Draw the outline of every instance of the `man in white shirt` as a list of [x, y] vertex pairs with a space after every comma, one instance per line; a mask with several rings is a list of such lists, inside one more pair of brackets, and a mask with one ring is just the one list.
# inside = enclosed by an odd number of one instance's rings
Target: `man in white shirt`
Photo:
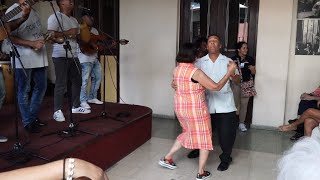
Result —
[[[212, 125], [217, 131], [219, 142], [223, 153], [219, 156], [221, 161], [217, 169], [220, 171], [224, 171], [227, 170], [232, 160], [231, 156], [232, 150], [236, 135], [236, 131], [238, 126], [239, 121], [236, 115], [236, 109], [232, 90], [230, 86], [230, 82], [227, 82], [223, 88], [219, 91], [212, 91], [206, 90], [206, 98], [208, 105], [209, 110], [211, 115]], [[220, 81], [224, 76], [227, 72], [227, 68], [229, 61], [233, 61], [231, 59], [221, 54], [220, 53], [221, 46], [220, 39], [217, 35], [209, 35], [208, 40], [207, 49], [208, 47], [208, 54], [198, 60], [195, 64], [195, 66], [202, 70], [209, 77], [216, 82]], [[195, 150], [190, 152], [188, 156], [189, 158], [193, 158], [197, 156], [197, 151]]]
[[[97, 92], [99, 88], [101, 83], [102, 75], [101, 65], [98, 59], [98, 48], [97, 44], [93, 44], [94, 42], [89, 41], [89, 43], [84, 44], [85, 46], [83, 47], [92, 47], [89, 49], [96, 48], [91, 52], [87, 52], [83, 51], [86, 49], [80, 49], [78, 56], [82, 69], [82, 83], [80, 97], [81, 106], [85, 108], [90, 109], [91, 108], [89, 104], [87, 103], [102, 104], [103, 104], [103, 102], [97, 99]], [[86, 24], [91, 34], [91, 39], [93, 39], [93, 36], [98, 36], [99, 34], [98, 30], [96, 28], [92, 27], [94, 23], [93, 13], [89, 10], [85, 9], [84, 11], [83, 9], [82, 15], [83, 25]], [[88, 94], [87, 92], [87, 88], [89, 77], [91, 80], [91, 86]], [[81, 43], [80, 46], [81, 48]]]
[[62, 111], [63, 105], [64, 94], [67, 87], [67, 81], [71, 81], [71, 90], [69, 89], [67, 90], [72, 91], [72, 113], [78, 113], [87, 114], [91, 112], [91, 111], [80, 106], [80, 99], [81, 79], [82, 75], [81, 70], [81, 66], [77, 57], [77, 48], [78, 50], [77, 36], [79, 33], [79, 23], [72, 15], [74, 4], [73, 0], [55, 0], [60, 9], [61, 10], [56, 12], [57, 16], [62, 27], [62, 31], [54, 13], [48, 19], [48, 31], [53, 32], [55, 38], [60, 38], [67, 35], [68, 40], [71, 50], [66, 51], [64, 44], [66, 43], [60, 44], [57, 43], [53, 44], [53, 50], [52, 57], [55, 67], [56, 80], [54, 94], [54, 111], [53, 118], [58, 122], [66, 121]]
[[[37, 118], [43, 98], [45, 94], [47, 85], [47, 72], [46, 68], [48, 64], [46, 49], [44, 43], [44, 38], [41, 29], [40, 17], [37, 12], [30, 7], [24, 0], [19, 0], [6, 10], [6, 18], [9, 19], [9, 23], [11, 31], [10, 35], [11, 41], [15, 44], [26, 72], [27, 76], [26, 77], [18, 58], [15, 58], [16, 71], [15, 72], [15, 79], [17, 87], [17, 97], [23, 125], [26, 130], [31, 133], [36, 133], [40, 132], [39, 127], [45, 124], [40, 124]], [[9, 12], [17, 12], [16, 16], [11, 17], [12, 13], [9, 16]], [[35, 83], [31, 90], [31, 79]], [[32, 90], [32, 95], [29, 101], [29, 94]]]

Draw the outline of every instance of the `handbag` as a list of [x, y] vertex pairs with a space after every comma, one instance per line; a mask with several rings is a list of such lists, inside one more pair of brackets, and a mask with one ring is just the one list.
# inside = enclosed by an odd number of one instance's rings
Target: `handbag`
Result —
[[257, 93], [254, 87], [254, 83], [252, 75], [250, 73], [250, 80], [245, 82], [243, 82], [241, 68], [239, 59], [237, 57], [238, 68], [239, 66], [239, 71], [241, 79], [240, 88], [241, 86], [241, 96], [244, 97], [251, 97], [256, 95]]

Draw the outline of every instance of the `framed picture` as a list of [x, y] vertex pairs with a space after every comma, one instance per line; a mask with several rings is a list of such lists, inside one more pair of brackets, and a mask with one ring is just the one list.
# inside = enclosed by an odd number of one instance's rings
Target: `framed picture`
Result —
[[298, 6], [297, 19], [312, 18], [320, 18], [320, 0], [298, 0]]
[[306, 19], [302, 20], [298, 20], [297, 23], [297, 28], [296, 43], [295, 54], [298, 55], [320, 55], [320, 45], [319, 47], [320, 39], [320, 19]]

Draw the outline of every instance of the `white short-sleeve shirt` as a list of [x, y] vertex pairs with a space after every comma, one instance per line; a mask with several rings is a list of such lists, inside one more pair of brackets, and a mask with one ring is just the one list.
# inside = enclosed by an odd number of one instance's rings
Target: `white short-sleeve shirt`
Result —
[[[36, 40], [42, 40], [45, 38], [44, 37], [41, 30], [41, 24], [39, 16], [37, 12], [32, 9], [27, 20], [22, 23], [18, 28], [10, 33], [12, 35], [25, 40], [35, 41]], [[29, 47], [24, 46], [16, 45], [17, 50], [20, 56], [21, 61], [25, 69], [26, 68], [38, 68], [48, 66], [48, 62], [46, 48], [44, 45], [40, 50], [35, 50]], [[8, 39], [3, 42], [3, 49], [7, 54], [8, 52], [7, 51], [11, 49], [10, 46]], [[22, 17], [23, 13], [21, 12], [15, 16], [11, 19], [8, 21], [11, 21]], [[9, 8], [6, 12], [7, 13], [15, 8], [20, 5], [16, 3]], [[20, 60], [19, 62], [17, 57], [16, 60], [16, 68], [21, 68]]]
[[[206, 98], [208, 105], [209, 110], [211, 114], [216, 113], [227, 113], [231, 112], [236, 111], [233, 94], [232, 90], [230, 86], [230, 82], [228, 81], [223, 88], [219, 91], [214, 91], [206, 90]], [[207, 55], [197, 60], [195, 64], [195, 66], [202, 70], [207, 76], [217, 83], [218, 82], [225, 76], [228, 70], [227, 66], [228, 66], [229, 61], [233, 61], [231, 59], [221, 54], [220, 54], [214, 63], [210, 58], [209, 55]]]
[[[63, 31], [67, 31], [71, 29], [76, 28], [78, 29], [78, 33], [80, 32], [79, 25], [78, 21], [73, 17], [71, 15], [70, 17], [64, 14], [59, 11], [56, 12], [59, 22], [60, 22], [63, 29]], [[66, 43], [61, 44], [55, 43], [54, 42], [53, 47], [52, 57], [58, 58], [59, 57], [66, 57], [66, 52], [63, 46]], [[48, 19], [48, 30], [56, 31], [58, 32], [62, 32], [56, 17], [55, 14], [52, 14]], [[73, 53], [74, 57], [77, 57], [78, 48], [78, 44], [76, 40], [74, 39], [68, 39], [69, 42]], [[68, 52], [68, 58], [71, 58], [72, 56], [69, 50]]]

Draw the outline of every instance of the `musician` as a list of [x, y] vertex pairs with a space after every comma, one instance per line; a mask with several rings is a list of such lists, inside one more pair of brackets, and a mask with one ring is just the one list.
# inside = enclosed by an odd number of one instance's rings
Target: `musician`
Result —
[[[52, 57], [55, 68], [56, 80], [54, 92], [54, 111], [53, 118], [58, 122], [66, 121], [62, 111], [64, 94], [67, 87], [67, 80], [71, 81], [72, 85], [72, 113], [78, 113], [87, 114], [91, 112], [90, 110], [81, 107], [80, 104], [81, 74], [81, 66], [77, 57], [77, 49], [78, 45], [76, 39], [76, 38], [79, 33], [79, 24], [77, 20], [72, 16], [72, 11], [74, 7], [74, 3], [73, 0], [56, 0], [56, 2], [59, 7], [60, 11], [56, 11], [57, 17], [53, 13], [48, 19], [48, 31], [54, 32], [54, 37], [57, 38], [61, 37], [65, 35], [66, 36], [72, 51], [64, 49], [64, 44], [59, 44], [57, 43], [53, 44], [53, 50]], [[60, 21], [64, 34], [62, 32], [59, 25]]]
[[[3, 72], [1, 65], [0, 63], [0, 111], [1, 109], [5, 99], [6, 94], [5, 85], [4, 79]], [[0, 50], [0, 61], [5, 61], [7, 59], [7, 55], [3, 53]], [[8, 140], [8, 138], [4, 136], [0, 135], [0, 143], [5, 142], [9, 141]]]
[[[0, 63], [0, 111], [1, 109], [5, 99], [6, 94], [4, 78], [1, 65]], [[7, 9], [8, 8], [4, 5], [0, 6], [0, 17], [2, 17], [2, 16]], [[4, 136], [0, 135], [0, 143], [5, 142], [9, 141], [8, 140], [8, 138]], [[0, 51], [0, 61], [3, 61], [6, 56], [2, 56], [5, 54]]]
[[[19, 60], [15, 58], [16, 69], [15, 78], [17, 89], [18, 104], [22, 118], [22, 122], [25, 129], [30, 133], [36, 133], [40, 132], [39, 127], [45, 125], [45, 124], [37, 120], [38, 115], [43, 98], [44, 97], [47, 85], [47, 69], [48, 63], [46, 49], [44, 43], [44, 38], [41, 31], [41, 25], [39, 16], [37, 12], [31, 8], [29, 4], [23, 0], [17, 0], [17, 3], [13, 4], [6, 12], [6, 14], [12, 11], [12, 10], [16, 12], [15, 8], [19, 6], [21, 7], [22, 11], [9, 20], [9, 24], [11, 32], [10, 37], [13, 43], [15, 44], [20, 56], [21, 61], [27, 75], [25, 75]], [[31, 79], [35, 83], [31, 90]], [[30, 91], [32, 91], [32, 95], [29, 102], [29, 97]]]
[[[98, 53], [96, 52], [92, 54], [88, 54], [85, 52], [81, 52], [81, 49], [78, 55], [78, 56], [78, 57], [80, 61], [82, 69], [82, 83], [80, 96], [81, 106], [85, 108], [90, 109], [90, 105], [87, 103], [102, 104], [103, 104], [103, 102], [97, 99], [97, 92], [100, 86], [101, 80], [102, 78], [101, 65], [98, 59]], [[90, 10], [86, 9], [82, 11], [82, 18], [83, 24], [85, 23], [93, 35], [98, 35], [99, 33], [97, 29], [93, 27], [94, 21], [93, 14]], [[91, 76], [91, 87], [88, 95], [87, 90], [88, 80]], [[91, 43], [90, 45], [97, 49], [96, 45]]]

